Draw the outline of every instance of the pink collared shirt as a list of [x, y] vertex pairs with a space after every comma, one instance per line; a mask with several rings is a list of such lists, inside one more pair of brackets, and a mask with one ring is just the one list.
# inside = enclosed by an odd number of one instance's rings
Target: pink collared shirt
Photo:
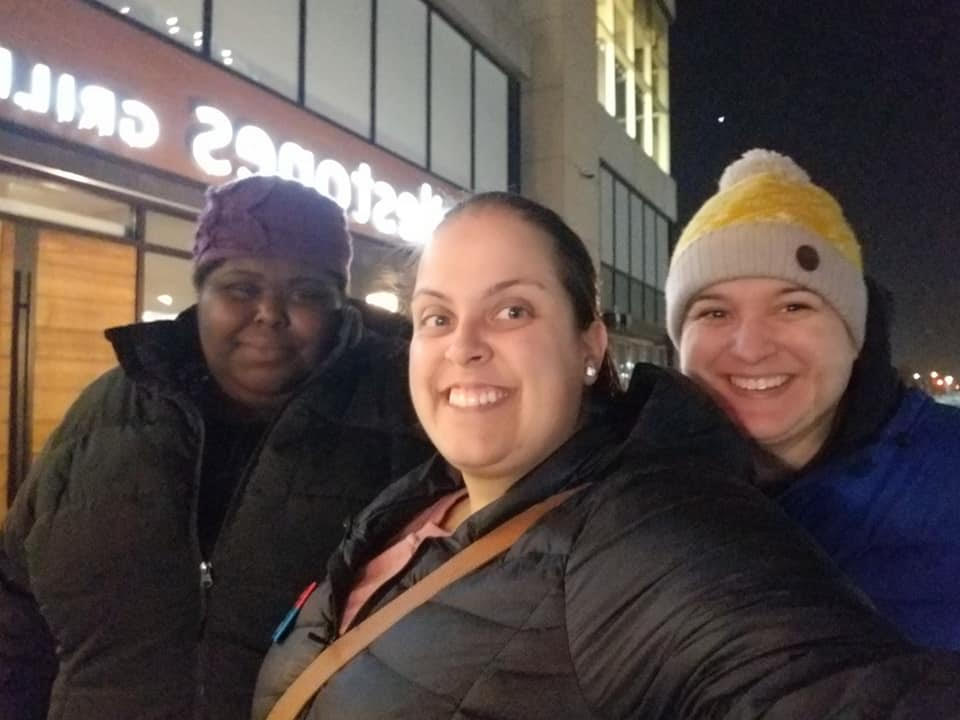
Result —
[[363, 605], [387, 582], [404, 569], [424, 540], [435, 537], [448, 537], [453, 534], [442, 527], [443, 521], [449, 511], [467, 492], [465, 488], [444, 496], [413, 518], [398, 535], [399, 539], [370, 561], [357, 573], [353, 587], [346, 602], [339, 630], [341, 635], [347, 630]]

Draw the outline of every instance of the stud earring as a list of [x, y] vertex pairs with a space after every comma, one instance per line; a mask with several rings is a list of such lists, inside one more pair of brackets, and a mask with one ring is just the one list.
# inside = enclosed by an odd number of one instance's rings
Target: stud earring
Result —
[[598, 373], [597, 369], [592, 362], [588, 362], [584, 373], [589, 383], [596, 379]]

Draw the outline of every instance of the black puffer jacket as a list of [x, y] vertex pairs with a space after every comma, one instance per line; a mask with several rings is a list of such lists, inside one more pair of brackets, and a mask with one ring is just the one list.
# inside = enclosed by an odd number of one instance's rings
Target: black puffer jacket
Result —
[[356, 307], [346, 307], [336, 349], [273, 422], [239, 483], [212, 555], [213, 586], [203, 589], [197, 531], [197, 503], [204, 430], [198, 403], [205, 370], [196, 339], [195, 314], [190, 310], [175, 321], [132, 326], [108, 332], [122, 364], [86, 389], [52, 437], [8, 515], [0, 543], [0, 719], [45, 718], [52, 667], [50, 628], [59, 660], [48, 713], [53, 720], [107, 720], [217, 718], [237, 720], [248, 715], [256, 674], [277, 620], [343, 536], [344, 519], [363, 508], [387, 482], [425, 460], [429, 449], [414, 423], [406, 385], [406, 340], [372, 332]]
[[[953, 658], [926, 656], [907, 648], [801, 532], [796, 531], [776, 508], [745, 482], [749, 455], [724, 418], [670, 373], [640, 366], [625, 402], [600, 414], [548, 460], [496, 502], [469, 519], [449, 538], [426, 540], [405, 570], [362, 609], [359, 619], [425, 575], [478, 536], [529, 505], [568, 487], [593, 483], [544, 518], [501, 557], [446, 589], [392, 628], [330, 680], [304, 716], [310, 719], [369, 720], [652, 718], [944, 718], [960, 713], [960, 669]], [[365, 512], [328, 566], [328, 581], [313, 595], [290, 637], [269, 652], [259, 679], [253, 717], [261, 720], [284, 688], [333, 639], [354, 572], [380, 550], [416, 512], [457, 486], [436, 460], [386, 489]]]

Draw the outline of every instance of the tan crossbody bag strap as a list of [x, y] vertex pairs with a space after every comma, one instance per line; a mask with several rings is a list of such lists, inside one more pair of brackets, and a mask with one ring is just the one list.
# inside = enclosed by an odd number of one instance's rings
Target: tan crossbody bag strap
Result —
[[319, 690], [326, 681], [397, 622], [448, 586], [507, 550], [518, 538], [544, 515], [584, 487], [580, 486], [551, 497], [529, 508], [508, 520], [469, 545], [401, 594], [330, 644], [297, 678], [287, 689], [270, 712], [265, 720], [293, 720]]

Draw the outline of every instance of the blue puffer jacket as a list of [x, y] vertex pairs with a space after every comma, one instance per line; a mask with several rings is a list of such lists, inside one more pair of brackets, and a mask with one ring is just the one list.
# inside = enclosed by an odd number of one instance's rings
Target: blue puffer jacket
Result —
[[813, 535], [841, 567], [871, 598], [881, 613], [889, 618], [913, 641], [928, 647], [960, 650], [960, 409], [939, 405], [918, 390], [906, 391], [895, 413], [870, 442], [854, 452], [830, 460], [801, 475], [779, 499], [786, 512]]

